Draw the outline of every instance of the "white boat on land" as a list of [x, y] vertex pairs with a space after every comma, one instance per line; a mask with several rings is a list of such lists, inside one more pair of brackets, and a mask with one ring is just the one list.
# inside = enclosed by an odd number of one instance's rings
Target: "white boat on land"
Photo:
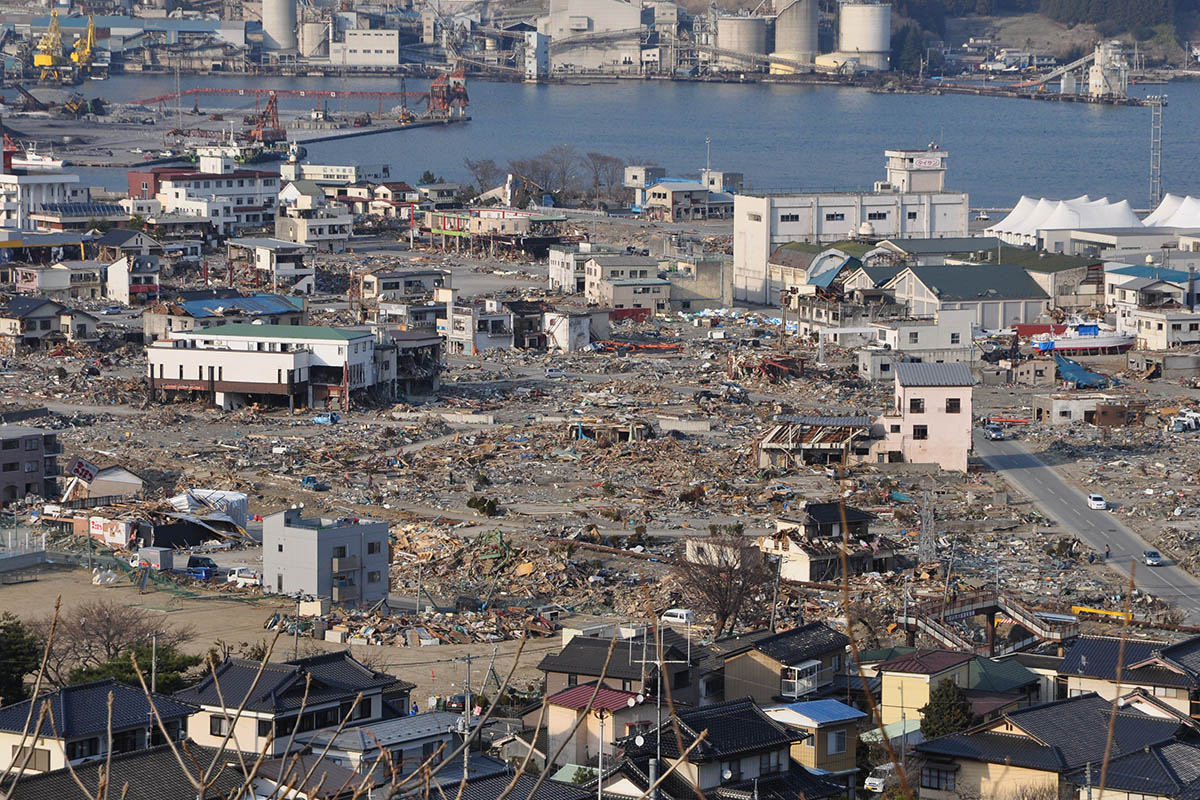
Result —
[[1079, 322], [1071, 322], [1062, 333], [1044, 333], [1035, 335], [1031, 339], [1032, 347], [1041, 352], [1084, 353], [1121, 353], [1130, 350], [1135, 342], [1135, 336], [1120, 333], [1108, 326], [1099, 323]]
[[65, 165], [64, 159], [57, 159], [50, 155], [39, 154], [34, 143], [29, 143], [24, 146], [23, 150], [13, 156], [12, 166], [29, 170], [59, 170]]

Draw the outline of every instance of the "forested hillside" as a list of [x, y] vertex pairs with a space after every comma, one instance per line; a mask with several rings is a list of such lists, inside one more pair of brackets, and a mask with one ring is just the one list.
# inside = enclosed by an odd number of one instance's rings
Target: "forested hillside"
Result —
[[1181, 14], [1196, 11], [1200, 6], [1200, 0], [893, 0], [893, 7], [900, 14], [913, 20], [923, 29], [944, 36], [946, 18], [971, 14], [984, 15], [1041, 12], [1057, 21], [1068, 24], [1084, 23], [1102, 25], [1113, 33], [1143, 29], [1162, 24], [1174, 24]]

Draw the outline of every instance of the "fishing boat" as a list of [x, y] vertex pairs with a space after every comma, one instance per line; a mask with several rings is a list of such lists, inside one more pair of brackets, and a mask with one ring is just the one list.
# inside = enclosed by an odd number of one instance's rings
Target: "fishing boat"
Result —
[[65, 163], [63, 159], [57, 159], [50, 155], [44, 155], [37, 152], [34, 143], [29, 143], [24, 146], [23, 150], [13, 156], [12, 166], [29, 170], [57, 170], [62, 168]]
[[1125, 352], [1132, 348], [1136, 338], [1132, 335], [1119, 333], [1111, 327], [1097, 323], [1074, 322], [1065, 326], [1063, 330], [1036, 334], [1031, 337], [1031, 344], [1037, 350], [1043, 352], [1082, 353], [1109, 354]]

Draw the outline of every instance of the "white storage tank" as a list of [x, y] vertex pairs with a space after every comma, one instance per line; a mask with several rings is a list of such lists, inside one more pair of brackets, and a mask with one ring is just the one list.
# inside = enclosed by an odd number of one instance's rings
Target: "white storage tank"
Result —
[[[766, 18], [753, 16], [726, 16], [717, 18], [717, 45], [719, 49], [760, 56], [766, 56]], [[752, 71], [760, 67], [756, 63], [726, 56], [720, 56], [717, 63], [722, 69], [733, 70]]]
[[297, 50], [297, 19], [296, 0], [263, 0], [262, 15], [263, 37], [263, 49], [270, 51]]
[[301, 56], [305, 58], [323, 58], [329, 56], [329, 32], [327, 23], [319, 22], [304, 22], [300, 28], [299, 47]]
[[887, 3], [877, 3], [866, 0], [843, 0], [839, 7], [839, 42], [838, 51], [845, 56], [857, 56], [860, 68], [867, 70], [887, 71], [890, 67], [890, 41], [891, 5]]
[[794, 0], [777, 15], [775, 26], [775, 47], [773, 55], [799, 61], [811, 62], [818, 52], [818, 0]]

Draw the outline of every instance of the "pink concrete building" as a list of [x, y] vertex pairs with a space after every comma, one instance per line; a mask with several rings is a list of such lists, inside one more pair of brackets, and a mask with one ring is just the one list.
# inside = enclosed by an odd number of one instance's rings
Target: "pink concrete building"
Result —
[[885, 438], [874, 446], [880, 460], [938, 464], [942, 469], [966, 472], [971, 445], [972, 417], [972, 388], [974, 380], [969, 367], [963, 363], [936, 363], [902, 362], [895, 365], [894, 392], [894, 407], [877, 420], [884, 428]]

